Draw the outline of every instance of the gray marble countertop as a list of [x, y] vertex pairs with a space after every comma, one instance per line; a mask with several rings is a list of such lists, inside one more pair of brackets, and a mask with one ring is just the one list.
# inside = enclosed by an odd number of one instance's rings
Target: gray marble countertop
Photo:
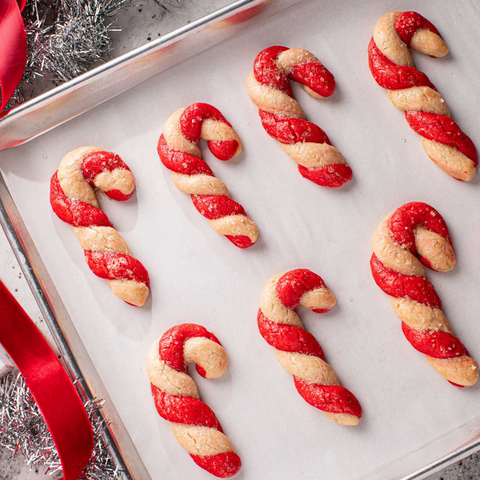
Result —
[[[124, 28], [122, 32], [114, 33], [114, 49], [111, 56], [118, 56], [172, 30], [230, 3], [232, 0], [203, 0], [195, 2], [182, 2], [180, 7], [171, 7], [169, 12], [164, 11], [151, 0], [143, 2], [135, 2], [135, 6], [131, 7], [119, 15], [118, 24]], [[50, 335], [22, 273], [2, 231], [0, 235], [0, 277], [40, 328], [47, 338], [51, 339]], [[32, 469], [26, 465], [21, 457], [13, 458], [6, 452], [0, 455], [0, 480], [35, 480], [46, 476], [43, 468]], [[479, 453], [473, 455], [454, 465], [430, 477], [429, 480], [473, 480], [480, 479], [480, 470]], [[58, 479], [59, 475], [46, 478]]]

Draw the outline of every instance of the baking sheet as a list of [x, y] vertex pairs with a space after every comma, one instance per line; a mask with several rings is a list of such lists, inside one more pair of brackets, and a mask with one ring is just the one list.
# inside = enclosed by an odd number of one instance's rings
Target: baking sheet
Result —
[[[100, 107], [26, 145], [0, 154], [0, 166], [27, 226], [67, 308], [153, 479], [211, 478], [196, 466], [175, 440], [167, 424], [155, 412], [145, 371], [145, 357], [152, 342], [172, 325], [182, 322], [199, 322], [217, 335], [230, 355], [230, 370], [221, 380], [207, 381], [194, 374], [203, 399], [213, 408], [242, 459], [244, 468], [237, 478], [305, 478], [364, 479], [445, 436], [478, 416], [479, 387], [459, 390], [449, 386], [405, 340], [389, 301], [373, 282], [368, 265], [372, 232], [381, 219], [404, 202], [416, 200], [432, 204], [446, 218], [458, 256], [457, 268], [448, 274], [428, 273], [442, 299], [448, 319], [473, 356], [480, 359], [477, 288], [480, 268], [478, 178], [466, 185], [452, 179], [427, 159], [417, 136], [374, 81], [368, 69], [366, 51], [377, 17], [393, 8], [391, 2], [306, 1], [169, 70]], [[91, 275], [73, 232], [52, 213], [48, 201], [49, 180], [65, 152], [88, 143], [119, 153], [136, 174], [137, 192], [129, 202], [118, 204], [102, 197], [102, 208], [152, 275], [152, 295], [143, 309], [133, 309], [113, 296], [105, 282]], [[316, 101], [295, 87], [295, 93], [310, 120], [322, 126], [354, 170], [354, 181], [339, 191], [321, 188], [300, 177], [293, 162], [263, 130], [244, 85], [257, 52], [273, 44], [307, 48], [317, 55], [338, 80], [334, 97]], [[299, 398], [290, 375], [279, 366], [274, 353], [257, 332], [256, 315], [261, 289], [272, 274], [304, 266], [320, 274], [337, 297], [338, 306], [327, 315], [300, 312], [307, 329], [317, 337], [341, 382], [357, 396], [365, 412], [359, 427], [350, 429], [338, 426]], [[215, 104], [232, 124], [244, 142], [244, 154], [229, 163], [218, 162], [203, 145], [204, 158], [260, 227], [260, 239], [254, 247], [242, 252], [212, 230], [184, 194], [177, 190], [157, 157], [156, 144], [166, 119], [175, 109], [200, 101]], [[394, 9], [417, 9], [438, 27], [452, 51], [447, 58], [435, 60], [415, 55], [416, 65], [426, 72], [444, 95], [457, 121], [474, 141], [480, 88], [477, 81], [480, 6], [474, 1], [397, 1]], [[398, 470], [381, 478], [399, 478]]]

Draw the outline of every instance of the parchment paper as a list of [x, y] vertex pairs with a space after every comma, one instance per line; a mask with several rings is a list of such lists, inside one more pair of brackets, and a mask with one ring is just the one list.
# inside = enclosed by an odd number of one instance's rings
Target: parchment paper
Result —
[[[478, 414], [480, 388], [457, 389], [448, 384], [403, 337], [398, 320], [385, 294], [374, 284], [369, 267], [372, 233], [381, 219], [406, 201], [424, 201], [437, 208], [447, 221], [459, 261], [454, 271], [444, 274], [427, 272], [443, 301], [445, 313], [474, 358], [480, 359], [479, 298], [480, 232], [479, 177], [467, 184], [453, 180], [426, 157], [419, 139], [371, 76], [367, 65], [367, 47], [377, 18], [391, 9], [418, 10], [439, 28], [452, 52], [444, 60], [415, 55], [416, 65], [426, 72], [448, 101], [455, 119], [478, 145], [480, 5], [477, 1], [328, 1], [304, 2], [153, 79], [24, 146], [1, 154], [1, 168], [39, 251], [153, 479], [207, 479], [211, 477], [192, 462], [154, 409], [144, 363], [150, 344], [168, 328], [183, 321], [202, 324], [218, 336], [230, 356], [230, 370], [221, 380], [207, 381], [194, 374], [203, 399], [213, 408], [244, 462], [238, 479], [362, 479], [473, 420]], [[148, 268], [152, 282], [151, 296], [144, 308], [132, 308], [114, 297], [106, 283], [90, 273], [73, 231], [52, 213], [49, 203], [49, 180], [65, 153], [81, 145], [95, 145], [119, 153], [136, 174], [137, 192], [129, 202], [118, 204], [103, 197], [102, 206], [137, 258]], [[300, 176], [294, 163], [262, 129], [256, 109], [246, 93], [245, 80], [259, 51], [275, 44], [306, 48], [316, 54], [337, 79], [337, 92], [329, 99], [315, 101], [298, 88], [294, 91], [309, 119], [322, 127], [353, 168], [355, 180], [339, 191], [318, 187]], [[291, 375], [284, 371], [257, 330], [256, 317], [261, 290], [271, 275], [303, 266], [321, 275], [337, 297], [338, 306], [323, 317], [304, 310], [300, 313], [307, 329], [318, 338], [341, 382], [359, 398], [365, 413], [358, 428], [341, 427], [304, 402], [296, 392]], [[195, 102], [208, 102], [219, 108], [244, 140], [244, 154], [228, 164], [215, 160], [203, 144], [204, 158], [260, 227], [260, 239], [253, 248], [242, 252], [212, 230], [185, 194], [177, 190], [157, 157], [156, 144], [166, 119], [175, 110]]]

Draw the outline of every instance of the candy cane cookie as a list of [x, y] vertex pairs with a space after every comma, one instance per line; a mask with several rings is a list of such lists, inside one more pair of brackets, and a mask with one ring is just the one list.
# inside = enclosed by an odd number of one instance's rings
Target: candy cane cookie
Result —
[[315, 99], [331, 96], [335, 89], [335, 81], [333, 76], [313, 54], [303, 49], [290, 49], [280, 46], [273, 46], [264, 50], [256, 57], [253, 70], [247, 77], [247, 91], [254, 104], [258, 107], [262, 125], [269, 135], [280, 142], [282, 149], [297, 163], [300, 174], [318, 185], [335, 188], [340, 187], [352, 178], [352, 171], [339, 151], [332, 146], [325, 132], [318, 126], [305, 120], [305, 115], [299, 104], [295, 99], [288, 78], [304, 85], [304, 90]]
[[383, 15], [377, 22], [368, 49], [369, 65], [372, 74], [378, 84], [387, 90], [391, 102], [398, 108], [405, 111], [405, 118], [412, 129], [420, 135], [425, 152], [438, 166], [457, 180], [470, 181], [475, 175], [478, 161], [475, 146], [471, 140], [450, 117], [450, 111], [443, 97], [438, 92], [425, 73], [418, 70], [414, 67], [409, 47], [432, 57], [444, 57], [448, 52], [448, 48], [436, 28], [427, 20], [416, 12], [393, 12]]
[[330, 365], [326, 363], [323, 351], [315, 337], [306, 331], [297, 312], [299, 305], [319, 313], [326, 313], [335, 306], [336, 300], [334, 295], [326, 286], [321, 277], [306, 269], [296, 269], [283, 274], [276, 275], [269, 280], [262, 293], [257, 319], [259, 331], [268, 344], [274, 347], [278, 360], [284, 369], [293, 375], [295, 385], [297, 390], [307, 403], [322, 411], [333, 420], [342, 425], [357, 425], [362, 415], [362, 409], [356, 397], [348, 390], [340, 385], [337, 377]]
[[375, 283], [389, 296], [393, 308], [402, 321], [402, 331], [407, 339], [415, 349], [424, 354], [431, 365], [451, 383], [457, 386], [471, 386], [477, 382], [479, 375], [477, 362], [472, 358], [460, 340], [454, 335], [451, 327], [442, 310], [442, 303], [432, 283], [425, 278], [425, 270], [422, 263], [433, 270], [441, 272], [447, 272], [455, 267], [456, 259], [446, 223], [440, 214], [432, 207], [424, 203], [412, 202], [404, 205], [383, 220], [377, 228], [373, 237], [373, 253], [370, 264]]
[[258, 237], [258, 230], [254, 221], [247, 216], [243, 207], [231, 199], [226, 185], [214, 175], [211, 169], [201, 158], [201, 152], [198, 145], [201, 138], [207, 140], [209, 148], [218, 159], [226, 161], [238, 156], [242, 150], [242, 143], [230, 124], [215, 107], [202, 103], [195, 103], [184, 109], [179, 109], [170, 116], [165, 124], [164, 131], [158, 142], [158, 153], [162, 162], [172, 173], [172, 178], [176, 187], [183, 192], [189, 194], [196, 209], [207, 219], [214, 230], [223, 235], [239, 248], [248, 248], [256, 242]]
[[212, 410], [201, 401], [196, 384], [188, 374], [187, 363], [195, 362], [197, 371], [203, 377], [209, 379], [219, 378], [228, 368], [227, 354], [217, 338], [203, 327], [195, 324], [180, 324], [166, 331], [162, 337], [153, 344], [148, 355], [147, 370], [155, 406], [159, 415], [170, 422], [171, 428], [178, 442], [190, 455], [196, 464], [217, 477], [224, 478], [234, 476], [240, 469], [242, 463]]
[[58, 218], [71, 225], [84, 251], [87, 264], [94, 274], [106, 280], [115, 295], [131, 305], [142, 306], [149, 295], [149, 274], [140, 261], [130, 255], [126, 242], [112, 226], [106, 214], [100, 209], [93, 187], [103, 191], [112, 199], [120, 201], [128, 200], [134, 192], [135, 180], [129, 168], [118, 155], [93, 146], [81, 147], [66, 154], [51, 179], [50, 192], [50, 203]]

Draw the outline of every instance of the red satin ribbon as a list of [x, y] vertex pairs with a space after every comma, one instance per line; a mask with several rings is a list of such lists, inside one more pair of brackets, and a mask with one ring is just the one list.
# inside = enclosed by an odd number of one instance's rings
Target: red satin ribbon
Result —
[[62, 463], [64, 480], [77, 480], [91, 457], [93, 446], [93, 437], [92, 428], [82, 402], [66, 371], [41, 333], [27, 314], [0, 280], [0, 341], [21, 372], [50, 430]]
[[21, 80], [25, 69], [27, 54], [27, 44], [24, 24], [21, 13], [27, 0], [0, 0], [0, 80], [1, 98], [0, 111], [2, 111]]

